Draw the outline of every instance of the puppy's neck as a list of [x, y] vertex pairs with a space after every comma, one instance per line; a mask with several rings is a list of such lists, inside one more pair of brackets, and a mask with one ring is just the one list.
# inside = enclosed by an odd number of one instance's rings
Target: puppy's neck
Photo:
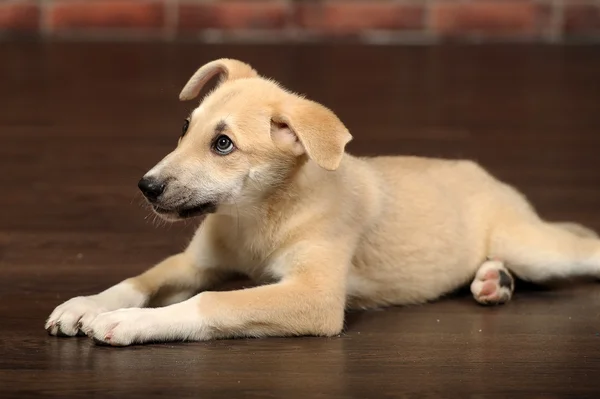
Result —
[[294, 214], [296, 209], [311, 202], [315, 192], [324, 184], [329, 184], [338, 172], [327, 171], [318, 166], [315, 162], [307, 159], [299, 159], [297, 164], [293, 166], [282, 180], [275, 186], [269, 187], [269, 190], [245, 203], [239, 203], [233, 207], [229, 206], [225, 211], [228, 215], [238, 219], [240, 223], [245, 223], [257, 226], [264, 225], [277, 226]]

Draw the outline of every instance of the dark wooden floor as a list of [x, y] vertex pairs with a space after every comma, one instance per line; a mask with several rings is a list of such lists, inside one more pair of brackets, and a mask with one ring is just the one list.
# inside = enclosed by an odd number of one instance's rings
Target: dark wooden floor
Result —
[[177, 94], [191, 73], [204, 62], [224, 55], [250, 61], [259, 71], [333, 108], [356, 136], [349, 148], [354, 154], [405, 154], [473, 158], [529, 195], [545, 218], [580, 221], [600, 230], [600, 50], [596, 47], [390, 47], [320, 46], [274, 47], [124, 44], [1, 44], [0, 49], [0, 398], [35, 397], [201, 397], [372, 398], [397, 397], [524, 398], [600, 397], [600, 285], [593, 283], [547, 289], [524, 287], [506, 307], [483, 308], [465, 294], [423, 306], [348, 314], [346, 332], [338, 338], [256, 339], [112, 348], [94, 346], [89, 340], [48, 337], [42, 326], [55, 305], [73, 296], [97, 292], [184, 248], [194, 227], [193, 223], [156, 226], [137, 193], [136, 182], [143, 173], [175, 145], [182, 121], [192, 105], [177, 102]]

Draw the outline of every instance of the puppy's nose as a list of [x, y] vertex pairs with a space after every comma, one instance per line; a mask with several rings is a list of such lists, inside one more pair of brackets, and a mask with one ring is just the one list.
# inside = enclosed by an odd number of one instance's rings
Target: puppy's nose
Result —
[[147, 199], [151, 201], [156, 201], [160, 195], [164, 192], [165, 186], [162, 182], [155, 178], [151, 177], [143, 177], [138, 183], [139, 188]]

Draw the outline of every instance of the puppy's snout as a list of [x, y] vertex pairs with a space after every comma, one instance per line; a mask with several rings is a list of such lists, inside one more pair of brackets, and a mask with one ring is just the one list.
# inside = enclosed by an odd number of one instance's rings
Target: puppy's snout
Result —
[[166, 185], [161, 181], [155, 178], [151, 177], [147, 177], [145, 176], [138, 182], [138, 186], [141, 191], [146, 198], [150, 201], [156, 201], [164, 191]]

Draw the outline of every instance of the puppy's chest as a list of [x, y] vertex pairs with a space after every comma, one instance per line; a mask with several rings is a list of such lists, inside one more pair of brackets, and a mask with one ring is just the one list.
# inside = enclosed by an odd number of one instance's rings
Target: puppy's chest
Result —
[[274, 273], [272, 256], [278, 248], [274, 239], [266, 239], [259, 235], [248, 235], [246, 237], [230, 241], [229, 245], [231, 260], [230, 266], [236, 271], [247, 275], [256, 281], [265, 282], [276, 280], [276, 273]]

